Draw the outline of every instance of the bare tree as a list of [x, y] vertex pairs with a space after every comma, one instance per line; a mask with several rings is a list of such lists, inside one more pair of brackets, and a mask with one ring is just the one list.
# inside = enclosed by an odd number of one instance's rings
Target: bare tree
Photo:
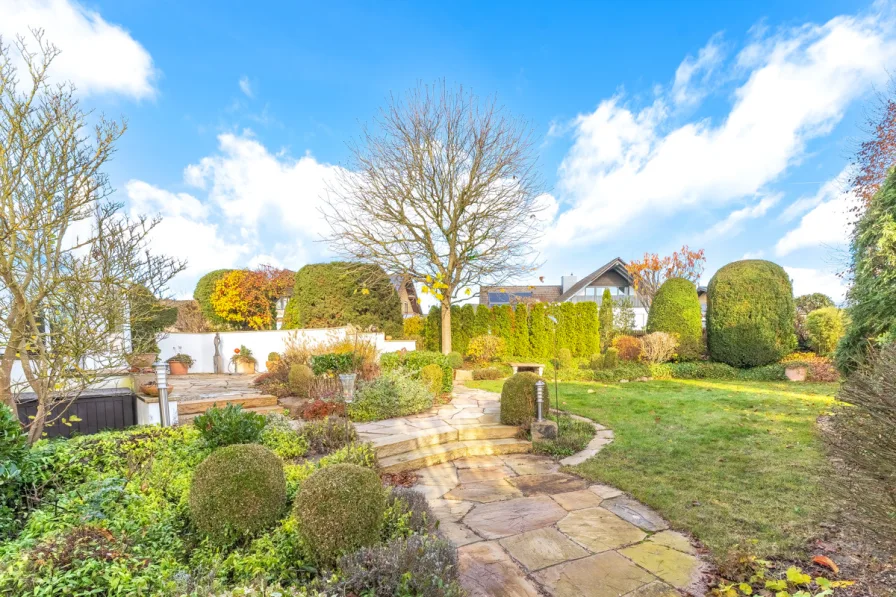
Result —
[[[12, 50], [0, 41], [0, 303], [3, 307], [0, 334], [3, 351], [0, 363], [0, 398], [15, 410], [17, 394], [29, 388], [38, 398], [37, 414], [29, 426], [29, 441], [41, 438], [44, 426], [61, 417], [72, 399], [111, 370], [121, 370], [126, 350], [141, 351], [148, 347], [129, 347], [123, 329], [128, 319], [132, 325], [156, 316], [157, 301], [133, 300], [148, 293], [159, 297], [170, 279], [184, 264], [148, 253], [148, 235], [157, 221], [144, 218], [130, 219], [121, 212], [121, 205], [108, 201], [111, 189], [101, 169], [111, 155], [126, 126], [101, 119], [91, 130], [70, 85], [48, 85], [48, 69], [59, 50], [44, 41], [42, 31], [33, 32], [39, 51], [31, 52], [21, 37]], [[23, 57], [27, 82], [19, 82], [11, 57], [16, 50]], [[20, 362], [25, 381], [16, 383], [11, 374], [16, 361]]]
[[373, 127], [365, 127], [359, 142], [350, 146], [353, 161], [329, 188], [323, 213], [332, 231], [328, 239], [334, 251], [348, 258], [377, 264], [390, 273], [408, 276], [439, 301], [441, 307], [443, 352], [451, 352], [451, 304], [472, 286], [485, 282], [497, 284], [534, 270], [534, 247], [541, 233], [538, 215], [540, 186], [529, 125], [506, 114], [494, 99], [483, 101], [460, 87], [451, 90], [442, 82], [433, 86], [421, 85], [401, 99], [391, 98], [391, 104], [382, 110]]

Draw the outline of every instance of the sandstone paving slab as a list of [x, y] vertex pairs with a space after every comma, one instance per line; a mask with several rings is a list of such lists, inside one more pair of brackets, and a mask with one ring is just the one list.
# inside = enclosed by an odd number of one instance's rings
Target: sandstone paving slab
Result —
[[697, 553], [695, 548], [686, 535], [673, 531], [667, 530], [655, 534], [650, 537], [648, 541], [685, 553], [693, 555]]
[[563, 473], [547, 473], [531, 475], [520, 476], [509, 479], [509, 482], [518, 488], [525, 496], [544, 494], [548, 495], [556, 493], [561, 493], [583, 489], [587, 488], [587, 482], [583, 479], [576, 476]]
[[676, 589], [669, 585], [660, 581], [656, 581], [643, 586], [625, 595], [625, 597], [679, 597], [682, 595]]
[[559, 464], [549, 457], [530, 454], [516, 454], [503, 457], [505, 464], [515, 471], [519, 475], [531, 475], [558, 472], [560, 468]]
[[568, 513], [566, 517], [558, 522], [557, 528], [572, 539], [593, 552], [601, 552], [614, 549], [641, 541], [647, 536], [642, 530], [601, 507], [578, 510]]
[[497, 539], [553, 525], [568, 513], [548, 496], [526, 497], [493, 503], [477, 505], [463, 519], [464, 523], [480, 535], [488, 539]]
[[471, 544], [458, 549], [458, 567], [460, 583], [470, 597], [539, 597], [539, 592], [535, 587], [524, 575], [520, 567], [516, 565], [498, 544], [490, 541]]
[[553, 597], [620, 597], [656, 580], [654, 576], [634, 564], [617, 553], [610, 551], [554, 566], [535, 573], [535, 577]]
[[629, 522], [636, 525], [645, 530], [653, 532], [664, 530], [668, 528], [667, 524], [658, 513], [645, 505], [626, 496], [621, 496], [604, 501], [602, 506]]
[[439, 525], [439, 530], [444, 537], [450, 541], [457, 547], [462, 547], [462, 546], [482, 541], [482, 538], [475, 533], [465, 525], [461, 523], [453, 521], [441, 521]]
[[534, 571], [566, 561], [576, 559], [590, 555], [587, 551], [553, 528], [542, 528], [501, 539], [499, 542], [512, 556], [530, 571]]
[[457, 472], [454, 466], [450, 463], [442, 463], [444, 464], [435, 465], [421, 469], [416, 471], [418, 484], [426, 485], [441, 486], [445, 487], [447, 491], [458, 485], [459, 481]]
[[457, 486], [449, 492], [444, 494], [446, 500], [463, 500], [484, 503], [496, 502], [515, 498], [524, 497], [521, 491], [503, 479], [488, 481]]
[[478, 408], [471, 408], [467, 409], [464, 409], [452, 416], [451, 420], [453, 421], [465, 419], [477, 419], [483, 415], [482, 409]]
[[622, 491], [610, 486], [601, 484], [592, 484], [588, 489], [604, 499], [611, 499], [623, 495]]
[[483, 425], [500, 424], [500, 416], [497, 414], [484, 414], [478, 418], [478, 422]]
[[418, 484], [411, 487], [411, 489], [425, 496], [428, 501], [441, 498], [447, 493], [449, 488], [437, 485], [430, 485]]
[[504, 465], [504, 460], [498, 456], [486, 455], [488, 456], [475, 456], [459, 459], [453, 462], [458, 469], [471, 468], [492, 468], [502, 466]]
[[587, 449], [587, 448], [571, 456], [569, 456], [561, 460], [560, 463], [565, 466], [575, 466], [583, 463], [597, 454], [599, 450], [593, 449]]
[[700, 564], [696, 557], [649, 541], [620, 550], [620, 553], [642, 567], [648, 570], [666, 582], [682, 590], [698, 579]]
[[552, 498], [560, 504], [565, 509], [569, 511], [595, 507], [599, 506], [604, 499], [588, 489], [568, 492], [553, 494]]
[[497, 480], [515, 476], [515, 473], [507, 466], [490, 468], [472, 468], [460, 469], [457, 473], [457, 478], [461, 484], [477, 483], [479, 482]]
[[464, 517], [470, 510], [474, 504], [470, 502], [440, 499], [427, 500], [433, 513], [440, 521], [458, 521]]

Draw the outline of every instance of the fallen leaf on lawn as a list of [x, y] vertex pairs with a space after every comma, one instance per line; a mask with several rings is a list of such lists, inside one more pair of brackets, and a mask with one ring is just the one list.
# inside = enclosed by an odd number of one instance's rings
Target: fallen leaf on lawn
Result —
[[839, 573], [839, 566], [826, 556], [822, 555], [817, 555], [812, 558], [812, 562], [820, 566], [826, 567], [831, 570], [836, 574]]

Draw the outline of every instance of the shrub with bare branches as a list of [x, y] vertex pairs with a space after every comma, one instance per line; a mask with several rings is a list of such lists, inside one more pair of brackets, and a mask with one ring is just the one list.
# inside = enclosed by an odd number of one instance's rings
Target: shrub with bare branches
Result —
[[655, 332], [647, 335], [641, 338], [642, 348], [641, 360], [654, 364], [664, 363], [670, 361], [675, 355], [679, 342], [675, 335], [664, 332]]

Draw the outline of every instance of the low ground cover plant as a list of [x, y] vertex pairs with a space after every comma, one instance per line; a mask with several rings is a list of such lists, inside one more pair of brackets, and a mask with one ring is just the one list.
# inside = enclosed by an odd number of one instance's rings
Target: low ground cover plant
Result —
[[[21, 449], [15, 436], [0, 435], [0, 451], [17, 459], [18, 489], [9, 496], [0, 547], [0, 594], [51, 597], [66, 594], [192, 596], [265, 594], [316, 596], [342, 594], [376, 595], [388, 583], [390, 594], [459, 595], [456, 568], [435, 536], [432, 514], [406, 491], [383, 488], [375, 471], [376, 457], [370, 445], [356, 443], [355, 431], [348, 421], [331, 418], [309, 422], [297, 434], [283, 415], [269, 415], [257, 443], [214, 446], [204, 439], [196, 425], [169, 428], [143, 427], [65, 439], [42, 440], [29, 450]], [[290, 507], [311, 479], [330, 476], [331, 469], [350, 468], [370, 489], [361, 493], [359, 483], [341, 481], [343, 510], [366, 513], [363, 524], [342, 522], [343, 543], [320, 543], [310, 521]], [[355, 564], [372, 559], [382, 563], [380, 573], [366, 577]], [[329, 503], [326, 516], [321, 516], [328, 539], [335, 525], [337, 508]], [[366, 556], [356, 551], [358, 545], [367, 545]], [[414, 553], [398, 553], [409, 545]]]
[[537, 454], [542, 454], [558, 458], [563, 458], [577, 453], [584, 449], [594, 436], [596, 432], [594, 427], [590, 422], [573, 419], [572, 417], [561, 415], [558, 419], [558, 436], [554, 439], [533, 442], [532, 451]]
[[356, 421], [373, 421], [415, 414], [432, 407], [434, 397], [433, 388], [436, 380], [430, 379], [432, 386], [428, 387], [421, 381], [415, 378], [411, 371], [394, 368], [372, 381], [362, 384], [356, 393], [353, 403], [348, 406], [349, 417]]

